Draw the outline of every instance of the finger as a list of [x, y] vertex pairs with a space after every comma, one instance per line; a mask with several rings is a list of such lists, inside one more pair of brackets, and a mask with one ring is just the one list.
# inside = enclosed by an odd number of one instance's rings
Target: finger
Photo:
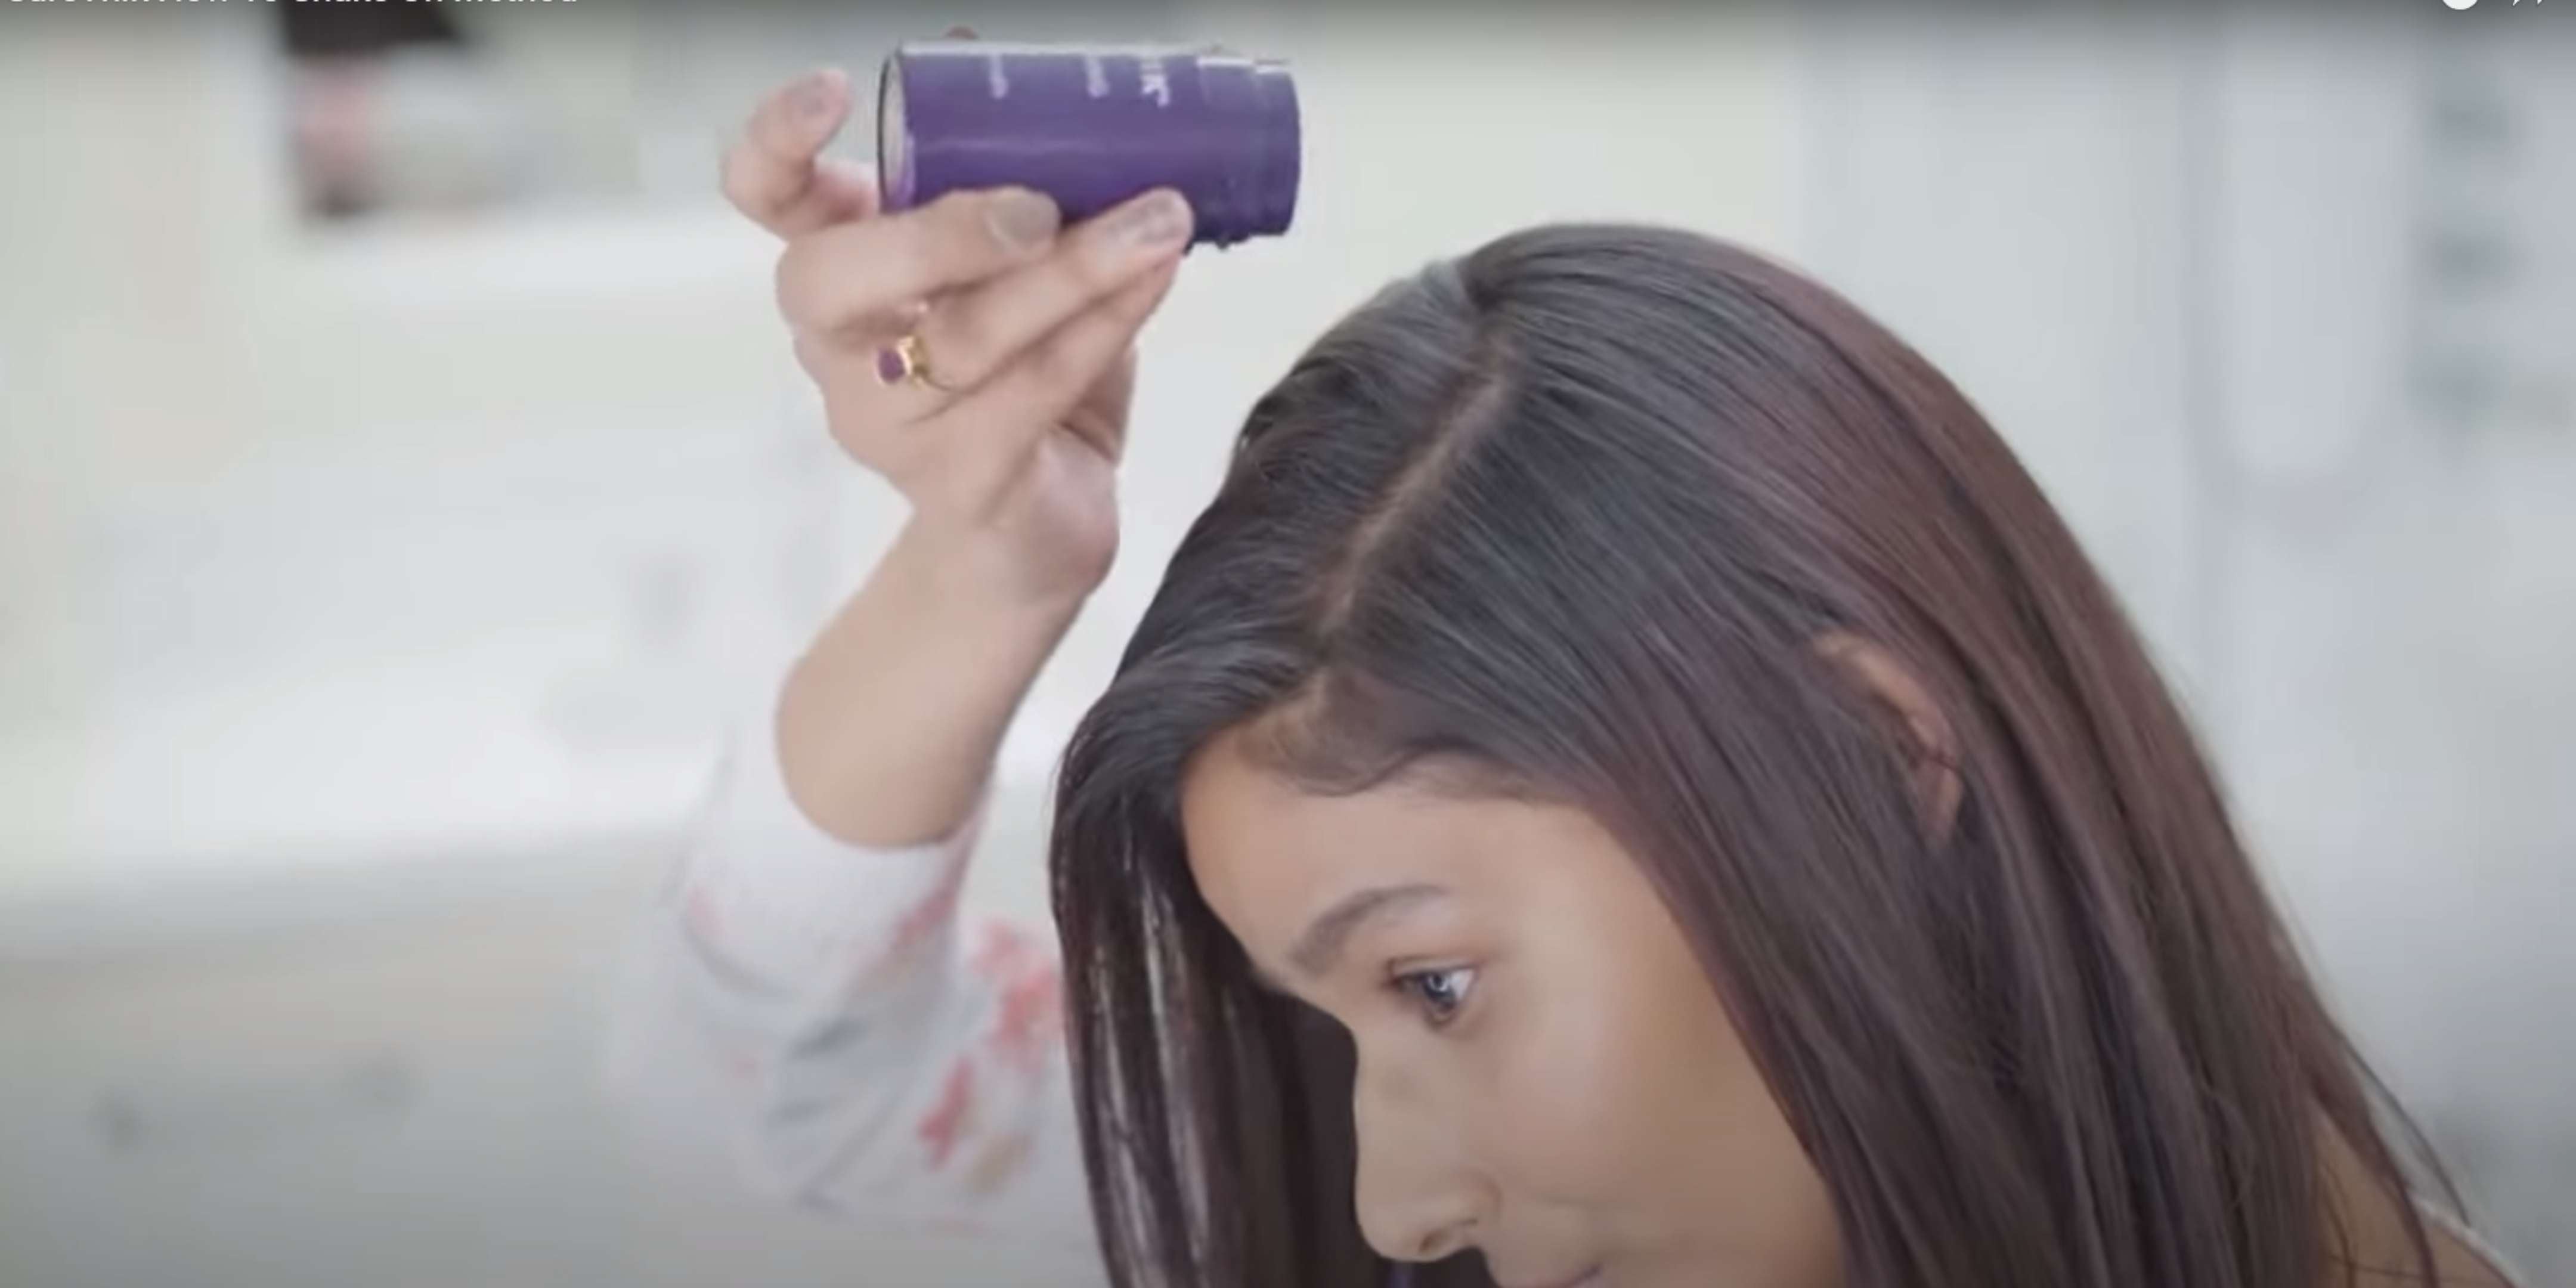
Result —
[[[1187, 204], [1176, 192], [1140, 195], [1059, 238], [1055, 252], [977, 285], [945, 295], [928, 307], [880, 311], [829, 334], [850, 349], [867, 349], [867, 366], [888, 389], [865, 398], [874, 419], [897, 426], [915, 424], [987, 379], [1030, 344], [1187, 246], [1191, 219]], [[919, 382], [900, 379], [905, 367], [889, 348], [907, 332], [917, 334], [927, 368]], [[1101, 446], [1114, 460], [1114, 443]]]
[[[965, 460], [959, 464], [960, 484], [979, 497], [997, 496], [1029, 456], [1036, 440], [1071, 412], [1083, 396], [1118, 364], [1140, 328], [1168, 291], [1178, 269], [1177, 258], [1155, 268], [1044, 338], [981, 388], [955, 400], [946, 408], [902, 433], [906, 439], [955, 437]], [[996, 434], [987, 427], [1006, 427]]]
[[1085, 393], [1061, 422], [1113, 463], [1122, 458], [1127, 416], [1131, 404], [1136, 365], [1135, 349], [1132, 343]]
[[815, 158], [845, 118], [851, 102], [847, 75], [836, 67], [813, 71], [775, 92], [756, 109], [738, 141], [726, 152], [722, 169], [722, 187], [729, 200], [748, 217], [784, 235], [794, 235], [783, 225], [815, 187], [818, 171]]
[[909, 379], [893, 349], [903, 334], [898, 323], [881, 319], [856, 332], [825, 333], [797, 332], [794, 345], [798, 361], [832, 399], [838, 422], [867, 427], [859, 432], [869, 437], [898, 432], [933, 415], [955, 400], [959, 393], [932, 371], [919, 379]]
[[837, 157], [823, 157], [816, 159], [808, 188], [768, 223], [772, 230], [790, 239], [836, 224], [873, 217], [879, 208], [879, 190], [873, 166]]
[[[822, 390], [835, 439], [857, 459], [900, 483], [932, 473], [951, 480], [942, 489], [961, 498], [968, 496], [966, 476], [987, 480], [1008, 476], [1008, 458], [1028, 450], [1045, 430], [1045, 421], [1030, 421], [1026, 430], [995, 435], [981, 424], [927, 428], [923, 423], [956, 404], [960, 396], [938, 387], [882, 380], [866, 349], [807, 334], [795, 339], [797, 357]], [[1120, 458], [1124, 434], [1122, 420], [1132, 384], [1134, 348], [1131, 338], [1063, 412], [1053, 418], [1113, 461]], [[1129, 288], [1143, 294], [1135, 299], [1113, 298], [1095, 306], [1095, 313], [1107, 314], [1114, 333], [1132, 336], [1140, 322], [1128, 319], [1149, 314], [1167, 289], [1176, 265], [1167, 265]], [[971, 414], [1001, 413], [1025, 419], [1031, 413], [988, 401]], [[962, 455], [988, 457], [983, 465], [934, 464], [938, 458]], [[1047, 413], [1046, 403], [1024, 401], [1017, 405]], [[1076, 348], [1095, 342], [1073, 336]]]
[[935, 301], [919, 327], [923, 347], [936, 358], [936, 378], [953, 389], [973, 387], [1007, 365], [1020, 351], [1162, 263], [1178, 256], [1188, 244], [1193, 222], [1189, 205], [1179, 193], [1164, 189], [1146, 193], [1072, 229], [1059, 238], [1056, 249], [1046, 257]]
[[903, 311], [936, 292], [975, 283], [1042, 256], [1054, 243], [1059, 217], [1055, 203], [1043, 194], [1023, 188], [955, 191], [916, 209], [856, 222], [836, 224], [791, 240], [779, 261], [777, 286], [780, 311], [797, 329], [829, 332], [866, 324]]

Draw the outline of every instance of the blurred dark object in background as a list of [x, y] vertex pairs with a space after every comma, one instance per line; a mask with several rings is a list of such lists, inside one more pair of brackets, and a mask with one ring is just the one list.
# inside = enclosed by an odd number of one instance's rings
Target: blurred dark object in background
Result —
[[563, 132], [542, 103], [531, 96], [496, 41], [480, 38], [442, 6], [297, 4], [278, 7], [285, 60], [294, 182], [299, 208], [312, 221], [345, 221], [384, 212], [422, 212], [450, 217], [524, 201], [563, 186], [548, 177], [579, 173], [579, 167], [558, 165]]
[[291, 4], [276, 8], [288, 53], [298, 59], [379, 55], [403, 46], [432, 45], [457, 46], [467, 39], [440, 5], [343, 5]]

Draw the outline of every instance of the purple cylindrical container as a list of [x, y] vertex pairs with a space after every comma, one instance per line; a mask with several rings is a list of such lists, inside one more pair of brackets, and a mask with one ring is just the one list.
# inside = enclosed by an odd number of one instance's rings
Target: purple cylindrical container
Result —
[[1224, 245], [1286, 231], [1293, 217], [1301, 166], [1300, 122], [1293, 81], [1284, 63], [1236, 56], [1213, 47], [1017, 44], [972, 38], [904, 42], [884, 63], [879, 87], [878, 162], [885, 209], [904, 210], [956, 189], [1020, 185], [1049, 194], [1069, 224], [1157, 186], [1177, 188], [1194, 208], [1194, 241]]

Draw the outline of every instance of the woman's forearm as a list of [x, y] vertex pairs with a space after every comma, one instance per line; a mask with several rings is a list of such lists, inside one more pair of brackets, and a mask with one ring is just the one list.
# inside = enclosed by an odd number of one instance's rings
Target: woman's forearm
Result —
[[1079, 611], [1081, 597], [1029, 600], [1003, 592], [1011, 579], [995, 575], [983, 562], [1002, 557], [914, 522], [907, 526], [863, 586], [822, 631], [789, 673], [777, 709], [778, 754], [790, 797], [812, 822], [845, 843], [869, 846], [907, 845], [945, 836], [961, 822], [992, 765], [1001, 737], [1035, 676]]

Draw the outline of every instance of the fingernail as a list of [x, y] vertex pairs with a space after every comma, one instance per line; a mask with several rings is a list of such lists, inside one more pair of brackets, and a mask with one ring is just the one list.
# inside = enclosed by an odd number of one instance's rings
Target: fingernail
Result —
[[837, 69], [826, 68], [809, 73], [794, 84], [789, 93], [790, 107], [799, 119], [811, 120], [827, 116], [834, 106]]
[[1191, 212], [1186, 201], [1176, 193], [1166, 190], [1154, 194], [1122, 211], [1116, 218], [1112, 231], [1122, 241], [1138, 247], [1170, 245], [1186, 240], [1191, 230]]
[[997, 240], [1007, 248], [1017, 251], [1031, 250], [1047, 244], [1059, 227], [1060, 215], [1056, 204], [1044, 194], [1025, 190], [1013, 190], [997, 196], [987, 207], [987, 222]]

